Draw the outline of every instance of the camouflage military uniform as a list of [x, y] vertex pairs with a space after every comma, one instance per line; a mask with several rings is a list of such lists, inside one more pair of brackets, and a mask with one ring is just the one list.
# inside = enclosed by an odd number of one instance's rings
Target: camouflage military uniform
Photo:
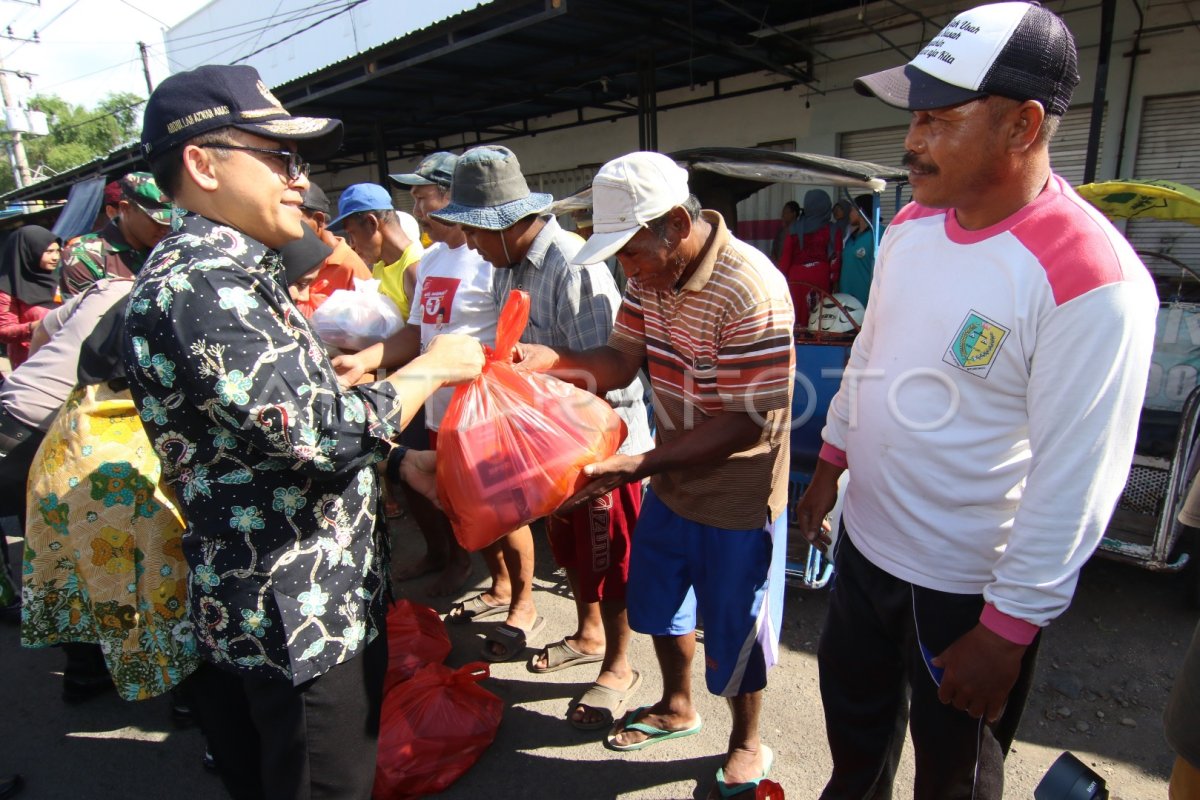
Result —
[[[114, 218], [100, 232], [86, 234], [70, 241], [65, 248], [61, 264], [60, 286], [64, 295], [72, 295], [80, 293], [97, 280], [104, 277], [132, 278], [140, 269], [148, 253], [136, 250], [127, 242], [121, 231], [118, 218]], [[169, 225], [173, 208], [148, 172], [135, 172], [122, 177], [119, 182], [123, 198], [135, 204], [153, 219], [163, 225]]]

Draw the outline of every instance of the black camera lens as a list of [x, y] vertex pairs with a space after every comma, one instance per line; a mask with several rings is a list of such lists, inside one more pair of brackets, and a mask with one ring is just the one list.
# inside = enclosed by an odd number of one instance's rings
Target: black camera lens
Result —
[[1065, 751], [1054, 762], [1034, 791], [1034, 800], [1106, 800], [1109, 796], [1104, 780], [1071, 753]]

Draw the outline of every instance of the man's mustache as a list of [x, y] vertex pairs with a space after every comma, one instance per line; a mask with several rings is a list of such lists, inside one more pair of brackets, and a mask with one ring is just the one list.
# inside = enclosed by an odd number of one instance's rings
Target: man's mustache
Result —
[[918, 156], [913, 151], [906, 151], [902, 157], [901, 162], [902, 166], [911, 168], [915, 167], [919, 171], [928, 174], [937, 174], [938, 170], [936, 166], [930, 163], [926, 163], [919, 160]]

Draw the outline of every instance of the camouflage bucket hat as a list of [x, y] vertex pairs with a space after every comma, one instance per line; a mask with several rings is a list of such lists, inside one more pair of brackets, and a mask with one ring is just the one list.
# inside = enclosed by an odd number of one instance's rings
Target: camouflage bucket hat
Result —
[[173, 211], [173, 204], [159, 188], [149, 172], [133, 172], [122, 177], [119, 182], [123, 197], [136, 205], [156, 222], [163, 225], [170, 225]]

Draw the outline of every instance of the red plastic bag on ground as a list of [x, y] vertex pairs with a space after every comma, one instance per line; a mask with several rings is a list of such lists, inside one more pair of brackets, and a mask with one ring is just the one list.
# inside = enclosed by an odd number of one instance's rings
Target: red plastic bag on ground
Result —
[[488, 665], [475, 661], [455, 671], [440, 664], [430, 664], [419, 669], [411, 679], [399, 684], [383, 700], [373, 798], [377, 800], [405, 800], [444, 791], [468, 770], [493, 740], [501, 719], [504, 702], [477, 683], [489, 676]]
[[451, 650], [451, 644], [443, 621], [434, 609], [403, 599], [392, 604], [387, 613], [386, 625], [389, 654], [389, 661], [384, 684], [385, 695], [397, 684], [410, 678], [420, 668], [428, 664], [443, 662]]
[[512, 366], [511, 353], [528, 321], [530, 296], [522, 291], [513, 291], [499, 317], [495, 347], [480, 377], [456, 389], [438, 432], [437, 481], [439, 498], [463, 547], [474, 552], [513, 530], [552, 512], [587, 481], [581, 478], [583, 466], [613, 456], [626, 434], [626, 426], [604, 399], [549, 376], [519, 372]]

